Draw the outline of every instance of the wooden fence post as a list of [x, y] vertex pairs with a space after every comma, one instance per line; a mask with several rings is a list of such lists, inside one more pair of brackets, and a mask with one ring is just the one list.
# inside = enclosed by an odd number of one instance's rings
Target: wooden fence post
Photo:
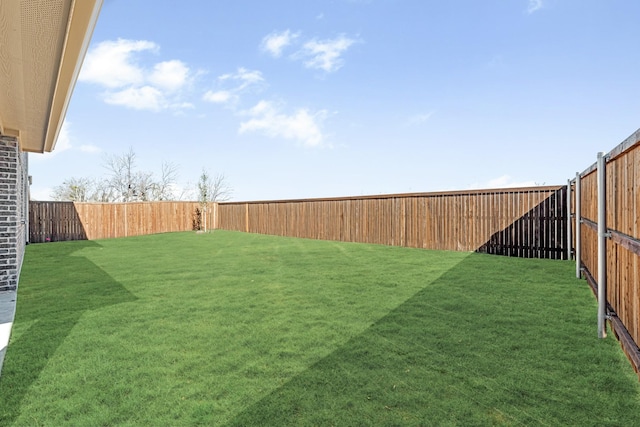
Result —
[[249, 205], [247, 202], [245, 205], [245, 232], [249, 233]]

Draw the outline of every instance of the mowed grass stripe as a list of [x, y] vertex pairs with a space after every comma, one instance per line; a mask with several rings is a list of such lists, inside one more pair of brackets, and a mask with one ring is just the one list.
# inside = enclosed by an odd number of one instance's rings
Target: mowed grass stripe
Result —
[[20, 285], [17, 317], [0, 384], [0, 425], [546, 425], [638, 425], [640, 404], [638, 381], [614, 339], [598, 340], [595, 335], [595, 302], [584, 282], [573, 279], [571, 263], [286, 238], [218, 231], [210, 234], [180, 233], [112, 240], [29, 245]]

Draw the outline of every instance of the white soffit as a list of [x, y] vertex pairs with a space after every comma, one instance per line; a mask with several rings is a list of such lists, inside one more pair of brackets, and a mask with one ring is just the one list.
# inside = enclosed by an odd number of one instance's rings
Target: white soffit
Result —
[[102, 0], [0, 0], [0, 133], [11, 136], [17, 136], [22, 150], [34, 152], [52, 151], [62, 124], [67, 107], [102, 4]]

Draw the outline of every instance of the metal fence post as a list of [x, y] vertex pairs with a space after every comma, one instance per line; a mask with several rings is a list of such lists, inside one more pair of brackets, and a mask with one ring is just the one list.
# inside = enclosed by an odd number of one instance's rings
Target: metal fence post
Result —
[[582, 275], [581, 272], [581, 199], [581, 176], [577, 171], [575, 181], [575, 249], [576, 271], [576, 277], [580, 279]]
[[572, 250], [572, 241], [571, 218], [571, 180], [567, 180], [566, 210], [567, 214], [566, 213], [567, 239], [567, 260], [571, 260]]
[[606, 163], [602, 151], [597, 156], [597, 197], [598, 221], [597, 225], [598, 235], [598, 314], [598, 338], [606, 338], [606, 277], [606, 238], [607, 234], [606, 219]]

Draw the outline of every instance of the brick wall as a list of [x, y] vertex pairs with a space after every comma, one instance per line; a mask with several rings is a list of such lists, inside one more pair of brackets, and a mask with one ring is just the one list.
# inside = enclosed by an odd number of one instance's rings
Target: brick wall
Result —
[[16, 138], [0, 135], [0, 291], [17, 289], [19, 275], [25, 246], [28, 234], [28, 175], [27, 154], [20, 151], [18, 142]]

